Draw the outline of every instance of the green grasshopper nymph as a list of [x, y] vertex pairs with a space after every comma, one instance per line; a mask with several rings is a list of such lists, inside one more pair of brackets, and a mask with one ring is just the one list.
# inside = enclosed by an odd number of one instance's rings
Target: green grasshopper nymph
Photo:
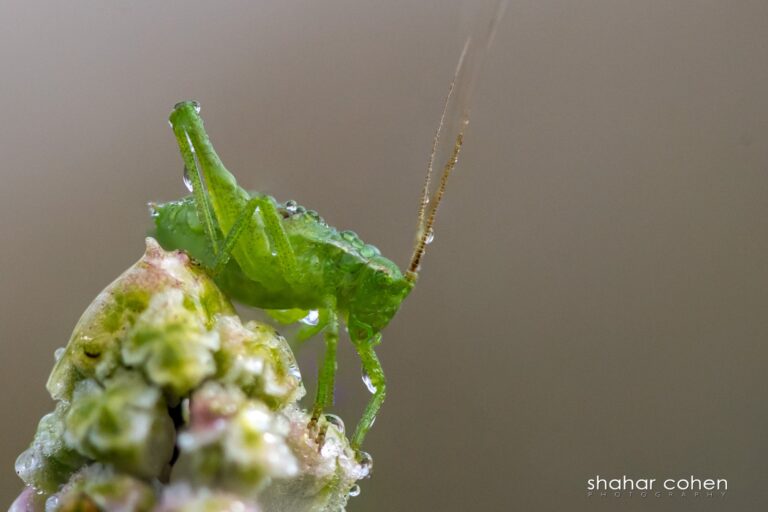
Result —
[[[365, 383], [372, 395], [351, 439], [353, 448], [359, 448], [385, 397], [387, 383], [374, 347], [381, 341], [381, 334], [415, 284], [426, 247], [431, 241], [434, 221], [449, 177], [457, 162], [468, 120], [467, 98], [479, 68], [479, 59], [489, 46], [496, 22], [489, 25], [477, 44], [467, 41], [447, 97], [433, 146], [418, 212], [418, 226], [414, 252], [407, 270], [403, 272], [373, 246], [364, 243], [352, 231], [339, 231], [325, 223], [316, 212], [304, 208], [291, 201], [280, 203], [268, 195], [248, 192], [240, 187], [218, 157], [203, 127], [198, 102], [188, 101], [177, 104], [170, 116], [170, 123], [178, 142], [185, 166], [185, 182], [193, 194], [183, 199], [153, 206], [156, 239], [167, 249], [183, 249], [209, 270], [225, 293], [244, 304], [266, 310], [278, 320], [287, 323], [305, 320], [297, 336], [302, 340], [324, 331], [325, 353], [319, 371], [312, 421], [314, 426], [323, 412], [332, 405], [338, 339], [342, 320], [361, 361]], [[437, 153], [445, 144], [447, 151], [437, 189], [431, 194], [431, 177]]]

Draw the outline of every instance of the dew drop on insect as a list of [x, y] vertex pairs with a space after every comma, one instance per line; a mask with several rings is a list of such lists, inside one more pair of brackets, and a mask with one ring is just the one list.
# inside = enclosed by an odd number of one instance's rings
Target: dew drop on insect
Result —
[[186, 220], [189, 227], [193, 232], [202, 232], [203, 228], [202, 224], [199, 219], [195, 210], [188, 210], [186, 216]]
[[376, 247], [372, 245], [366, 245], [360, 249], [360, 253], [363, 257], [367, 258], [371, 258], [380, 254], [380, 252], [377, 247]]
[[310, 310], [306, 316], [299, 321], [305, 324], [312, 326], [317, 326], [319, 319], [319, 314], [318, 310]]
[[159, 213], [157, 205], [158, 204], [154, 202], [150, 202], [147, 204], [149, 212], [151, 218], [155, 218], [158, 217]]
[[356, 484], [349, 490], [349, 496], [352, 497], [356, 497], [360, 495], [361, 491], [360, 486]]
[[371, 394], [374, 394], [377, 390], [376, 386], [374, 386], [370, 377], [367, 372], [363, 369], [362, 372], [362, 378], [363, 382], [368, 390]]
[[297, 202], [293, 200], [286, 201], [285, 208], [290, 214], [296, 214], [297, 212], [298, 207]]
[[434, 232], [432, 228], [431, 227], [427, 233], [425, 240], [425, 244], [427, 244], [427, 245], [432, 243], [434, 239]]
[[360, 467], [361, 474], [361, 478], [365, 478], [369, 476], [373, 465], [373, 460], [370, 454], [366, 452], [362, 451], [357, 451], [356, 458], [358, 463]]
[[343, 434], [345, 431], [345, 426], [342, 419], [338, 416], [333, 414], [326, 414], [325, 417], [328, 423], [332, 425], [336, 428], [339, 433]]
[[188, 104], [192, 104], [191, 105], [195, 111], [195, 113], [199, 114], [201, 110], [201, 107], [199, 102], [194, 100], [190, 101], [185, 101], [179, 102], [174, 105], [174, 110], [181, 108]]
[[186, 166], [184, 166], [183, 171], [183, 181], [185, 186], [188, 190], [189, 192], [193, 192], [193, 185], [191, 179], [189, 175], [189, 172]]
[[65, 348], [64, 347], [60, 347], [55, 350], [54, 354], [54, 358], [57, 363], [63, 356], [65, 352]]
[[359, 240], [359, 238], [357, 234], [353, 231], [347, 230], [340, 232], [341, 237], [345, 240], [349, 242], [351, 242]]

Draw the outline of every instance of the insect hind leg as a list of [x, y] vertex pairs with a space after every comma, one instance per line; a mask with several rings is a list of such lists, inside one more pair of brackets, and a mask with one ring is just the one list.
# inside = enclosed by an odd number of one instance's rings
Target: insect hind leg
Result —
[[297, 272], [295, 254], [285, 231], [281, 223], [279, 215], [271, 199], [264, 195], [259, 195], [248, 200], [226, 237], [217, 255], [213, 268], [213, 273], [216, 274], [223, 270], [230, 259], [240, 237], [248, 226], [257, 208], [262, 219], [267, 240], [278, 262], [282, 273], [289, 281], [293, 281]]
[[213, 266], [213, 271], [214, 275], [219, 273], [226, 265], [230, 259], [233, 251], [239, 238], [259, 203], [256, 198], [252, 198], [246, 204], [232, 228], [227, 235], [217, 256]]

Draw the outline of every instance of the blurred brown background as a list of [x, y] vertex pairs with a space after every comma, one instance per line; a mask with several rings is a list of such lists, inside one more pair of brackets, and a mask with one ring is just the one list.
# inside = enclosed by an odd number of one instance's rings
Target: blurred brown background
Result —
[[[768, 314], [768, 3], [762, 0], [536, 1], [512, 1], [476, 93], [473, 121], [461, 165], [452, 182], [418, 286], [386, 333], [380, 353], [391, 384], [387, 402], [366, 445], [375, 459], [375, 476], [350, 503], [349, 511], [440, 510], [696, 510], [755, 511], [768, 508], [768, 410]], [[435, 123], [463, 40], [459, 29], [476, 4], [457, 0], [337, 1], [0, 3], [0, 241], [0, 379], [3, 421], [0, 457], [2, 502], [9, 504], [22, 485], [13, 473], [13, 460], [31, 439], [38, 418], [53, 406], [44, 388], [55, 348], [64, 345], [79, 315], [102, 288], [141, 255], [148, 219], [145, 202], [183, 195], [181, 161], [165, 118], [180, 99], [197, 98], [220, 154], [245, 185], [316, 208], [334, 225], [353, 229], [404, 266], [410, 253], [417, 198]], [[660, 478], [694, 475], [729, 479], [727, 498], [586, 498], [586, 480], [596, 475]], [[366, 397], [353, 353], [346, 345], [341, 358], [337, 410], [353, 425]], [[312, 384], [317, 343], [302, 358], [305, 379]]]

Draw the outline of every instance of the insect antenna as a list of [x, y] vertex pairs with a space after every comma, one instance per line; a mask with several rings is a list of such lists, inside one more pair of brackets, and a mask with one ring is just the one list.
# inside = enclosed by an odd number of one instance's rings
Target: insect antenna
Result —
[[[457, 164], [460, 151], [463, 144], [465, 132], [469, 122], [469, 103], [474, 85], [481, 68], [482, 61], [491, 45], [496, 29], [506, 7], [506, 0], [497, 2], [494, 16], [477, 39], [468, 36], [462, 51], [445, 101], [432, 146], [426, 175], [418, 208], [416, 238], [410, 263], [406, 272], [406, 278], [411, 281], [416, 281], [427, 245], [432, 241], [434, 224], [439, 206], [443, 198], [449, 177]], [[438, 161], [443, 161], [441, 175], [435, 192], [430, 195], [433, 171], [438, 154], [450, 144], [447, 155]]]

